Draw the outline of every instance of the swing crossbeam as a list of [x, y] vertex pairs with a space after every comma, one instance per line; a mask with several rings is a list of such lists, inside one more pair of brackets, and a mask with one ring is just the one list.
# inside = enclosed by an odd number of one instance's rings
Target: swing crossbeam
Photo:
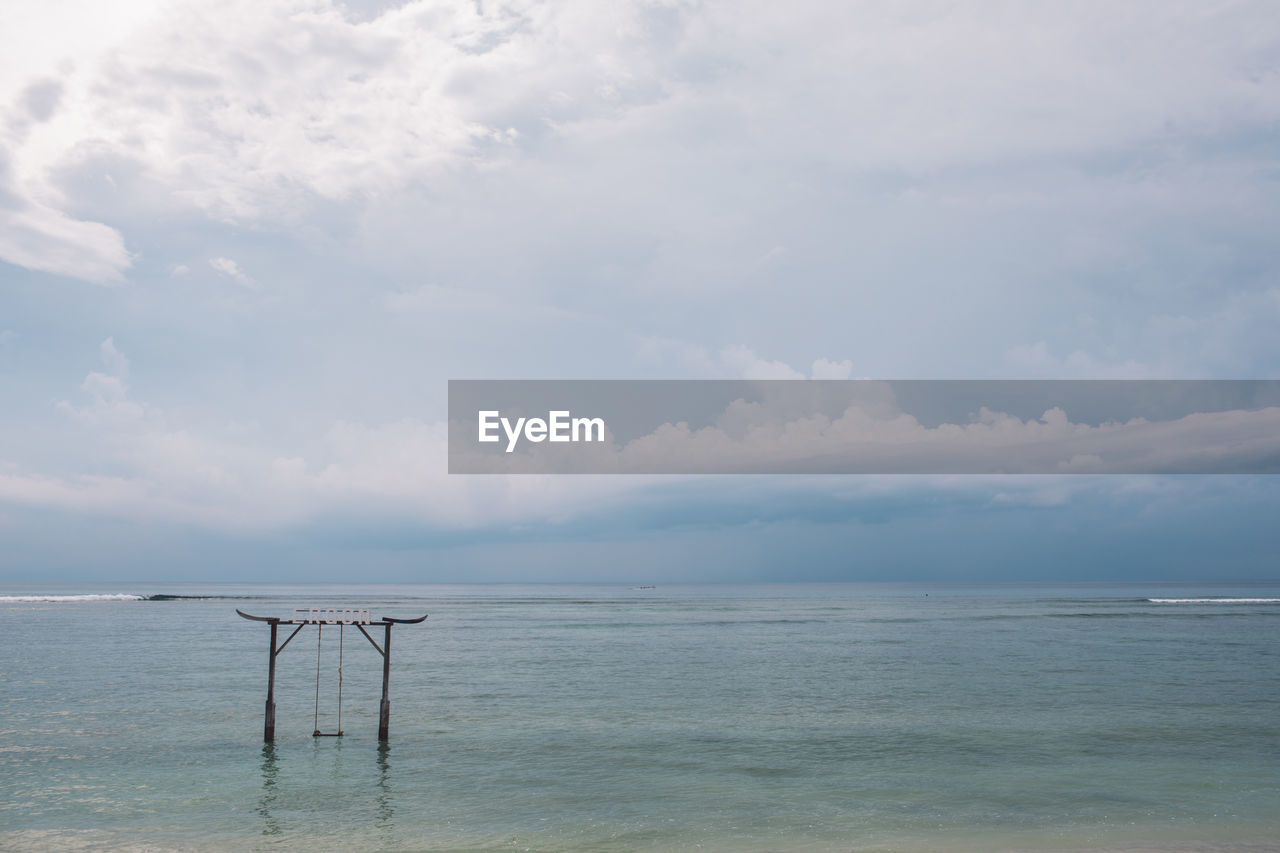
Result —
[[[294, 619], [254, 616], [237, 609], [237, 614], [248, 620], [269, 623], [270, 633], [268, 684], [264, 724], [264, 742], [273, 743], [275, 738], [275, 698], [274, 694], [276, 658], [307, 624], [317, 625], [317, 670], [315, 728], [312, 737], [343, 737], [344, 733], [341, 727], [343, 630], [346, 624], [353, 624], [370, 643], [383, 660], [382, 694], [380, 704], [378, 740], [386, 742], [389, 738], [390, 699], [389, 695], [391, 628], [398, 624], [417, 624], [427, 620], [427, 614], [414, 618], [381, 617], [376, 620], [369, 618], [366, 611], [341, 610], [305, 611], [295, 610], [293, 614], [306, 613], [309, 618]], [[340, 625], [338, 681], [338, 732], [321, 732], [318, 726], [319, 716], [320, 657], [323, 627], [325, 625]], [[277, 644], [278, 630], [281, 625], [296, 626], [283, 643]], [[384, 631], [383, 644], [379, 645], [365, 628], [382, 627]], [[349, 614], [360, 614], [355, 618], [344, 618]]]

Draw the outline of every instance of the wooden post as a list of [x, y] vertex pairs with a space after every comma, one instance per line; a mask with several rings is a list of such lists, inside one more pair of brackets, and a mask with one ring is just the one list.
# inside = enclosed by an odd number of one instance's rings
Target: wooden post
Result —
[[275, 721], [274, 683], [275, 676], [277, 648], [276, 648], [278, 624], [273, 620], [270, 624], [270, 646], [268, 687], [265, 711], [264, 734], [264, 741], [269, 744], [274, 743]]
[[378, 736], [379, 741], [386, 742], [389, 738], [389, 717], [390, 711], [389, 688], [391, 640], [392, 623], [388, 622], [385, 627], [383, 654], [383, 673]]

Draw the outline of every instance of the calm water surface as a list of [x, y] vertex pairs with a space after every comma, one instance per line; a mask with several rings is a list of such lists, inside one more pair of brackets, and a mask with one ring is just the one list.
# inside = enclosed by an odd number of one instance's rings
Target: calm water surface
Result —
[[[1280, 585], [1009, 585], [509, 586], [8, 585], [0, 587], [0, 850], [311, 850], [906, 850], [1125, 849], [1280, 850]], [[391, 744], [381, 749], [376, 738], [381, 659], [358, 632], [343, 630], [343, 738], [312, 738], [316, 703], [317, 631], [308, 626], [279, 658], [277, 743], [261, 743], [268, 627], [238, 619], [234, 608], [286, 618], [295, 606], [368, 606], [376, 616], [432, 614], [425, 624], [394, 629]], [[320, 658], [320, 728], [336, 729], [338, 631], [326, 628]], [[24, 601], [17, 598], [89, 593], [202, 596], [172, 600]]]

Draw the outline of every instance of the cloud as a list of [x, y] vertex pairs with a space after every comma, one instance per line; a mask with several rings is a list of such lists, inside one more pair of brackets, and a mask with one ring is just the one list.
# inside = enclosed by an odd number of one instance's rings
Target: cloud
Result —
[[148, 415], [146, 407], [129, 398], [127, 379], [130, 364], [128, 358], [116, 348], [113, 337], [109, 337], [100, 344], [100, 355], [108, 373], [90, 372], [81, 384], [81, 390], [91, 399], [87, 405], [77, 406], [65, 400], [58, 403], [57, 408], [65, 414], [85, 424], [96, 427], [119, 427], [140, 421]]
[[21, 91], [8, 111], [0, 112], [0, 260], [33, 270], [67, 276], [98, 284], [112, 285], [124, 282], [123, 272], [134, 263], [118, 230], [101, 223], [81, 220], [58, 208], [57, 195], [45, 182], [44, 176], [22, 173], [21, 151], [31, 147], [35, 129], [55, 115], [62, 100], [64, 85], [56, 79], [35, 79]]
[[483, 324], [490, 327], [508, 324], [527, 328], [531, 325], [588, 323], [595, 319], [581, 311], [530, 302], [517, 297], [509, 297], [483, 291], [480, 287], [449, 287], [432, 284], [427, 284], [383, 294], [382, 301], [389, 313], [418, 323], [438, 317], [453, 325], [460, 321], [472, 324]]
[[[1222, 292], [1197, 312], [1180, 313], [1159, 310], [1127, 329], [1124, 338], [1109, 341], [1093, 349], [1076, 348], [1059, 355], [1068, 346], [1054, 346], [1044, 340], [1007, 348], [1002, 359], [1018, 376], [1031, 378], [1132, 379], [1205, 377], [1242, 378], [1272, 375], [1280, 364], [1280, 344], [1263, 330], [1280, 323], [1280, 287], [1269, 286], [1262, 289]], [[1098, 321], [1088, 314], [1076, 319], [1071, 338], [1095, 337]], [[1141, 360], [1128, 355], [1137, 351], [1151, 354]], [[1247, 353], [1241, 346], [1244, 341], [1250, 342]]]
[[1082, 350], [1077, 350], [1062, 358], [1054, 356], [1045, 340], [1034, 344], [1014, 346], [1005, 352], [1005, 361], [1022, 377], [1049, 378], [1114, 379], [1141, 379], [1152, 378], [1152, 370], [1145, 365], [1131, 359], [1118, 363], [1112, 360], [1104, 361]]
[[48, 136], [60, 143], [51, 151], [21, 151], [28, 172], [74, 154], [74, 148], [87, 142], [139, 162], [188, 202], [219, 218], [251, 221], [289, 213], [309, 195], [333, 199], [390, 188], [406, 176], [424, 174], [469, 152], [478, 141], [507, 136], [463, 116], [452, 93], [466, 66], [494, 62], [516, 49], [518, 16], [500, 13], [481, 16], [470, 10], [427, 3], [412, 4], [362, 24], [344, 19], [339, 6], [330, 3], [242, 2], [227, 4], [197, 3], [163, 7], [134, 18], [129, 30], [105, 29], [102, 41], [65, 84], [64, 109], [50, 120]]
[[18, 505], [51, 508], [65, 511], [122, 515], [121, 508], [126, 507], [135, 510], [141, 500], [145, 500], [145, 484], [126, 478], [98, 477], [87, 475], [70, 478], [59, 478], [0, 470], [0, 501]]
[[159, 407], [134, 399], [126, 382], [131, 362], [109, 337], [99, 347], [107, 372], [91, 371], [80, 385], [85, 403], [58, 402], [57, 408], [83, 430], [77, 440], [93, 449], [97, 463], [120, 471], [114, 476], [44, 474], [1, 459], [0, 502], [139, 520], [151, 519], [240, 534], [255, 531], [284, 530], [332, 516], [344, 516], [365, 523], [381, 516], [424, 528], [465, 529], [516, 524], [557, 523], [585, 511], [597, 511], [644, 486], [644, 478], [568, 482], [562, 478], [538, 477], [518, 479], [450, 477], [447, 473], [447, 426], [410, 419], [381, 424], [340, 421], [307, 440], [305, 456], [283, 452], [256, 431], [234, 423], [217, 430], [193, 428], [179, 423]]
[[124, 273], [132, 264], [132, 258], [126, 249], [122, 235], [115, 229], [100, 223], [77, 220], [54, 208], [30, 201], [18, 201], [15, 207], [0, 207], [0, 260], [32, 270], [71, 277], [95, 284], [112, 285], [123, 283]]
[[[35, 543], [36, 562], [0, 566], [13, 574], [72, 553], [117, 576], [232, 580], [349, 578], [354, 554], [371, 578], [417, 581], [617, 580], [632, 576], [665, 580], [830, 580], [875, 579], [1183, 576], [1203, 577], [1201, 542], [1231, 536], [1213, 546], [1213, 566], [1263, 577], [1270, 563], [1251, 563], [1274, 496], [1266, 478], [1159, 478], [946, 476], [630, 477], [471, 477], [446, 475], [446, 426], [410, 418], [380, 423], [341, 422], [284, 443], [253, 425], [198, 426], [138, 400], [145, 416], [109, 425], [77, 418], [75, 444], [90, 447], [97, 473], [51, 474], [0, 458], [0, 522], [11, 541]], [[1114, 555], [1145, 550], [1152, 541], [1175, 543], [1134, 562]], [[143, 531], [141, 551], [111, 538]], [[104, 358], [119, 363], [123, 356], [111, 340], [102, 346]]]
[[111, 374], [122, 378], [127, 377], [130, 364], [129, 360], [115, 345], [113, 337], [109, 337], [101, 343], [100, 348], [101, 357], [105, 365]]
[[217, 257], [209, 260], [209, 266], [217, 272], [236, 281], [241, 284], [247, 286], [252, 286], [254, 283], [239, 267], [236, 261], [232, 259], [224, 257]]
[[[234, 423], [211, 429], [179, 423], [159, 407], [133, 398], [125, 378], [132, 365], [111, 337], [99, 347], [107, 372], [91, 371], [80, 387], [88, 403], [58, 405], [81, 430], [76, 441], [92, 448], [98, 466], [114, 469], [111, 475], [76, 473], [61, 476], [30, 470], [15, 462], [0, 462], [0, 502], [137, 521], [160, 521], [239, 536], [328, 525], [337, 517], [350, 529], [388, 523], [423, 532], [491, 531], [516, 538], [567, 525], [577, 531], [586, 519], [607, 515], [623, 526], [652, 524], [657, 506], [673, 500], [662, 524], [682, 525], [678, 506], [686, 499], [697, 505], [741, 492], [721, 480], [674, 477], [449, 476], [447, 425], [408, 418], [380, 424], [338, 421], [316, 435], [282, 446], [257, 429]], [[813, 477], [756, 481], [759, 497], [748, 503], [762, 513], [774, 494], [795, 506], [770, 510], [766, 514], [824, 515], [823, 502], [856, 502], [863, 512], [876, 501], [891, 500], [904, 513], [917, 495], [946, 493], [967, 505], [989, 501], [993, 482], [1010, 505], [1045, 505], [1094, 488], [1083, 479], [1070, 486], [1031, 476], [1015, 482], [994, 478]], [[756, 413], [745, 412], [735, 425], [722, 418], [721, 432], [688, 436], [660, 451], [676, 454], [709, 452], [713, 460], [746, 447], [755, 451], [767, 426]], [[1062, 430], [1064, 423], [1011, 424], [989, 418], [991, 429]], [[723, 517], [728, 524], [749, 523], [737, 508]], [[639, 455], [654, 450], [647, 438], [627, 452]], [[671, 498], [673, 487], [687, 498]]]
[[821, 380], [843, 380], [852, 378], [853, 364], [851, 360], [835, 362], [822, 357], [813, 362], [811, 370], [811, 378]]
[[[359, 21], [328, 1], [205, 3], [133, 5], [112, 22], [86, 8], [84, 17], [101, 25], [71, 27], [46, 57], [17, 42], [11, 115], [39, 124], [13, 147], [14, 191], [28, 202], [27, 244], [39, 233], [63, 248], [61, 260], [34, 267], [105, 282], [129, 266], [119, 234], [105, 224], [72, 220], [56, 204], [55, 172], [70, 163], [109, 155], [136, 163], [175, 197], [219, 221], [294, 227], [321, 201], [379, 202], [411, 186], [434, 186], [461, 170], [522, 170], [552, 142], [564, 152], [653, 145], [682, 175], [681, 151], [727, 146], [728, 161], [809, 163], [848, 172], [934, 172], [951, 168], [1126, 150], [1166, 136], [1171, 125], [1210, 136], [1267, 123], [1280, 99], [1267, 83], [1275, 34], [1253, 24], [1267, 6], [1243, 3], [1239, 14], [1206, 15], [1193, 3], [1147, 3], [1131, 14], [915, 2], [891, 11], [856, 5], [833, 12], [822, 2], [790, 3], [784, 12], [759, 5], [745, 11], [732, 4], [584, 3], [544, 4], [515, 0], [473, 6], [418, 0]], [[13, 43], [47, 30], [54, 21], [27, 12], [7, 28]], [[11, 243], [0, 249], [17, 264], [37, 264], [45, 251]], [[1163, 23], [1161, 38], [1151, 38], [1145, 23], [1156, 15]], [[708, 229], [700, 203], [688, 211]], [[804, 250], [775, 238], [763, 245]]]
[[[772, 360], [758, 355], [753, 348], [740, 344], [723, 347], [714, 352], [703, 346], [676, 340], [653, 337], [636, 337], [635, 342], [637, 357], [640, 361], [661, 366], [673, 365], [686, 375], [702, 379], [748, 379], [759, 380], [782, 379], [805, 379], [804, 373], [782, 360]], [[812, 363], [810, 379], [846, 379], [852, 377], [853, 365], [852, 360], [834, 361], [821, 356]]]
[[770, 361], [760, 358], [748, 347], [739, 345], [722, 349], [719, 353], [719, 363], [729, 376], [737, 378], [752, 379], [801, 379], [805, 377], [789, 365], [781, 361]]

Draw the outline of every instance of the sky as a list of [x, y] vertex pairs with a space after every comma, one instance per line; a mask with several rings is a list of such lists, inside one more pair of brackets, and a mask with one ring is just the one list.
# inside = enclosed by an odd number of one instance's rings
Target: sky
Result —
[[1280, 483], [1268, 476], [448, 476], [446, 463], [447, 379], [1054, 379], [1272, 379], [1280, 368], [1280, 20], [1271, 1], [1251, 2], [650, 2], [89, 2], [49, 0], [0, 5], [0, 581], [215, 580], [503, 581], [1212, 579], [1280, 577]]

